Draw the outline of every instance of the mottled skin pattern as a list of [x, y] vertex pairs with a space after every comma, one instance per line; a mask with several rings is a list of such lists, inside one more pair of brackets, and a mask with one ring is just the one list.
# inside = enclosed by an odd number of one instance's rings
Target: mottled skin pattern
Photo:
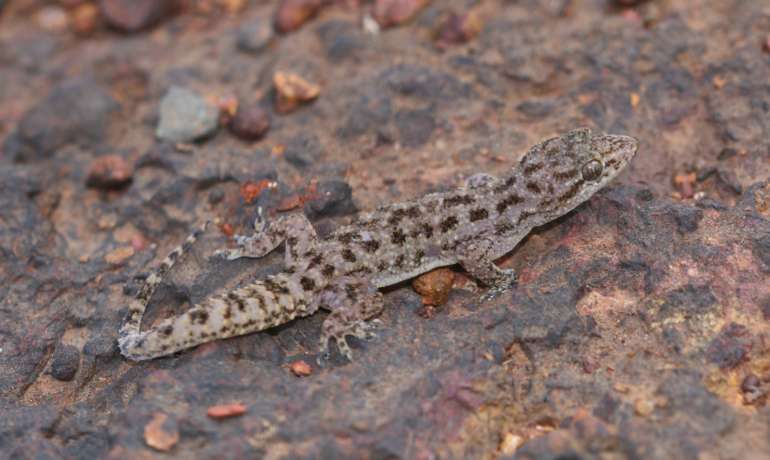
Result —
[[493, 261], [512, 250], [531, 229], [563, 215], [588, 199], [617, 175], [633, 157], [637, 149], [637, 141], [629, 136], [594, 134], [588, 129], [577, 129], [534, 146], [506, 176], [499, 178], [485, 174], [473, 175], [462, 188], [443, 193], [433, 193], [413, 201], [384, 206], [359, 216], [352, 224], [340, 228], [326, 238], [320, 240], [303, 214], [285, 214], [266, 226], [260, 211], [253, 236], [237, 236], [238, 249], [218, 251], [225, 258], [262, 257], [285, 241], [285, 271], [226, 293], [213, 296], [181, 315], [166, 320], [145, 331], [140, 331], [140, 324], [149, 298], [177, 259], [196, 240], [196, 234], [191, 235], [183, 246], [172, 252], [155, 274], [149, 276], [129, 310], [119, 335], [119, 346], [124, 356], [133, 360], [144, 360], [166, 355], [213, 340], [250, 333], [285, 323], [297, 317], [310, 315], [322, 308], [331, 312], [323, 324], [321, 344], [325, 351], [333, 338], [342, 354], [351, 358], [346, 336], [369, 338], [371, 320], [383, 310], [383, 298], [378, 288], [390, 285], [439, 267], [458, 263], [472, 276], [496, 293], [507, 287], [515, 280], [512, 271], [499, 269]]

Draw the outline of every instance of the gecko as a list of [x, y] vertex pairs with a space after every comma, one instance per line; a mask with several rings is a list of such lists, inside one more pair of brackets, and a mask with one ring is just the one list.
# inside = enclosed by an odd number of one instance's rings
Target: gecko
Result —
[[515, 282], [514, 270], [499, 268], [493, 261], [513, 250], [530, 231], [567, 213], [588, 199], [617, 176], [637, 153], [638, 141], [631, 136], [594, 133], [583, 127], [543, 141], [529, 149], [517, 164], [501, 177], [480, 173], [469, 177], [461, 187], [445, 192], [431, 193], [415, 200], [382, 206], [373, 211], [360, 214], [350, 223], [321, 239], [305, 215], [300, 212], [282, 214], [268, 223], [260, 211], [255, 221], [253, 235], [235, 235], [236, 248], [217, 251], [215, 255], [231, 260], [243, 257], [260, 258], [284, 244], [284, 270], [279, 273], [209, 297], [178, 316], [166, 319], [143, 331], [139, 328], [150, 297], [177, 260], [193, 245], [202, 230], [193, 233], [162, 262], [157, 270], [146, 278], [129, 307], [118, 334], [120, 352], [129, 360], [140, 361], [169, 355], [210, 341], [261, 331], [322, 310], [329, 311], [321, 326], [321, 356], [328, 358], [332, 342], [349, 361], [353, 358], [347, 337], [370, 339], [384, 305], [383, 294], [378, 290], [437, 268], [457, 264], [491, 293], [502, 292]]

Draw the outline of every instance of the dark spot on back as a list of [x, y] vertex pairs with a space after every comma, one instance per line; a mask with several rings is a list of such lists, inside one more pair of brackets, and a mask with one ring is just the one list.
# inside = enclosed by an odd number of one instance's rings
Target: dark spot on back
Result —
[[495, 192], [499, 193], [503, 192], [513, 186], [516, 182], [516, 176], [510, 176], [500, 185], [495, 188]]
[[196, 323], [202, 325], [206, 323], [209, 317], [208, 311], [202, 310], [193, 310], [189, 312], [190, 318], [194, 324]]
[[496, 209], [499, 214], [503, 214], [508, 207], [521, 203], [524, 200], [516, 194], [511, 194], [497, 204]]
[[445, 233], [451, 230], [455, 227], [456, 227], [458, 223], [458, 219], [454, 216], [450, 216], [448, 217], [442, 221], [440, 225], [441, 231]]
[[317, 254], [319, 255], [313, 255], [310, 260], [310, 262], [308, 265], [308, 269], [312, 268], [319, 265], [323, 263], [323, 258], [322, 254]]
[[541, 193], [541, 189], [537, 183], [529, 181], [526, 185], [527, 190], [528, 190], [533, 193], [537, 194]]
[[512, 231], [516, 228], [512, 223], [508, 222], [498, 222], [495, 226], [495, 233], [498, 235], [503, 235]]
[[323, 276], [327, 277], [325, 278], [330, 278], [334, 275], [335, 271], [335, 267], [332, 265], [328, 264], [323, 267], [322, 272]]
[[378, 260], [376, 267], [378, 271], [383, 272], [387, 269], [387, 264], [384, 260], [380, 260], [379, 262]]
[[292, 247], [296, 245], [298, 242], [297, 238], [295, 237], [290, 237], [286, 239], [286, 244]]
[[402, 219], [402, 218], [406, 216], [406, 213], [404, 209], [396, 209], [392, 210], [387, 222], [388, 222], [388, 225], [393, 226], [398, 225]]
[[470, 195], [454, 195], [456, 196], [445, 197], [442, 204], [443, 208], [449, 208], [460, 205], [464, 205], [471, 204], [475, 202], [475, 198]]
[[427, 223], [426, 223], [424, 224], [423, 225], [423, 232], [426, 238], [431, 238], [433, 234], [433, 229], [431, 225]]
[[351, 302], [355, 303], [357, 300], [358, 295], [357, 290], [354, 285], [350, 284], [346, 284], [345, 287], [345, 291], [348, 298]]
[[173, 325], [167, 325], [161, 329], [161, 333], [166, 336], [170, 336], [173, 332]]
[[529, 211], [523, 210], [525, 211], [522, 211], [518, 218], [517, 223], [518, 224], [520, 224], [527, 220], [528, 218], [537, 214], [536, 212]]
[[578, 172], [576, 169], [572, 169], [564, 172], [554, 172], [552, 176], [554, 180], [559, 181], [566, 181], [571, 179], [577, 176]]
[[372, 253], [376, 252], [379, 247], [380, 247], [380, 243], [378, 241], [374, 240], [368, 240], [370, 241], [366, 241], [362, 242], [362, 245], [367, 252]]
[[422, 260], [425, 256], [425, 251], [421, 249], [417, 249], [415, 255], [415, 263], [419, 265], [421, 262], [422, 264]]
[[577, 195], [580, 189], [581, 185], [583, 181], [581, 180], [569, 188], [565, 193], [561, 195], [557, 198], [560, 204], [565, 202]]
[[289, 292], [287, 288], [274, 280], [275, 279], [268, 278], [263, 281], [264, 286], [267, 290], [274, 294], [288, 294]]
[[403, 231], [399, 228], [397, 228], [393, 230], [391, 237], [392, 243], [398, 245], [402, 245], [404, 244], [406, 240], [406, 236]]
[[536, 163], [525, 166], [523, 170], [523, 174], [526, 176], [529, 176], [535, 172], [536, 172], [544, 167], [543, 163]]
[[305, 291], [311, 291], [315, 289], [316, 285], [315, 281], [313, 279], [306, 277], [302, 277], [300, 281], [300, 283], [302, 287]]
[[[242, 312], [245, 311], [245, 305], [244, 300], [241, 296], [234, 293], [235, 292], [231, 292], [227, 295], [228, 299], [229, 299], [235, 302], [238, 308], [238, 310]], [[229, 317], [230, 307], [228, 306], [226, 311], [227, 315], [227, 316], [224, 317], [228, 318]]]
[[487, 210], [483, 208], [477, 208], [479, 209], [474, 209], [470, 211], [469, 218], [470, 221], [473, 222], [487, 218], [489, 214]]
[[228, 305], [225, 310], [223, 314], [223, 318], [226, 319], [230, 319], [232, 315], [232, 311], [230, 306]]
[[420, 216], [421, 214], [420, 210], [418, 206], [412, 206], [408, 208], [405, 211], [406, 216], [412, 218], [416, 218]]
[[398, 268], [402, 268], [404, 264], [405, 260], [405, 255], [403, 254], [399, 254], [395, 261], [395, 266]]
[[349, 262], [353, 263], [357, 260], [355, 255], [352, 250], [346, 248], [342, 251], [342, 255], [343, 259]]
[[356, 232], [347, 232], [349, 233], [344, 233], [339, 235], [337, 240], [344, 244], [349, 244], [354, 240], [360, 237], [359, 236]]

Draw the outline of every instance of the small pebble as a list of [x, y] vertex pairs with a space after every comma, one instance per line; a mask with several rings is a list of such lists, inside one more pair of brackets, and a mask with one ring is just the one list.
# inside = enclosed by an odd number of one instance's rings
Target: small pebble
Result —
[[240, 403], [233, 403], [235, 404], [230, 404], [214, 406], [209, 407], [207, 411], [207, 415], [212, 418], [217, 419], [227, 418], [241, 415], [246, 412], [246, 406]]
[[95, 5], [88, 3], [83, 3], [70, 12], [70, 17], [71, 27], [76, 34], [82, 36], [87, 36], [92, 34], [95, 30], [97, 26], [99, 13]]
[[291, 372], [296, 376], [301, 377], [308, 376], [312, 374], [312, 370], [311, 366], [304, 361], [300, 360], [292, 363], [290, 367]]
[[163, 98], [160, 105], [160, 118], [156, 133], [158, 138], [169, 141], [179, 143], [191, 142], [211, 135], [218, 127], [219, 113], [218, 108], [193, 91], [177, 86], [172, 86]]
[[425, 306], [439, 306], [444, 304], [447, 300], [454, 282], [455, 274], [451, 269], [445, 268], [440, 268], [421, 275], [413, 280], [412, 285], [415, 291], [422, 296], [422, 301]]
[[319, 96], [321, 87], [317, 84], [309, 81], [297, 74], [285, 72], [275, 72], [273, 80], [277, 94], [276, 103], [276, 111], [280, 113], [288, 113], [294, 110], [300, 106], [315, 99]]
[[130, 246], [125, 246], [114, 249], [105, 255], [104, 260], [108, 263], [112, 265], [119, 265], [131, 257], [135, 254], [135, 250]]
[[246, 24], [238, 29], [236, 37], [236, 45], [237, 49], [245, 53], [256, 55], [262, 53], [270, 44], [273, 40], [274, 36], [272, 27], [268, 22], [260, 18]]
[[373, 9], [373, 17], [382, 28], [400, 25], [409, 21], [421, 11], [431, 0], [376, 0]]
[[132, 165], [121, 156], [112, 154], [114, 155], [104, 155], [94, 160], [89, 167], [86, 183], [89, 187], [101, 188], [105, 189], [112, 188], [117, 188], [125, 185], [131, 181], [134, 170]]
[[102, 16], [108, 25], [122, 32], [136, 32], [150, 28], [158, 23], [171, 13], [175, 3], [171, 0], [100, 0], [99, 5]]
[[299, 28], [305, 23], [317, 15], [323, 5], [322, 0], [282, 0], [276, 12], [274, 22], [276, 30], [280, 33], [285, 33], [293, 31]]
[[175, 422], [169, 419], [166, 414], [159, 412], [154, 414], [151, 420], [144, 428], [144, 438], [147, 445], [158, 451], [167, 452], [177, 444], [180, 438], [179, 432]]
[[64, 10], [55, 6], [47, 6], [38, 11], [36, 19], [40, 27], [51, 32], [61, 32], [68, 28], [68, 17]]
[[479, 11], [473, 9], [461, 14], [452, 13], [443, 19], [439, 27], [436, 37], [436, 45], [441, 48], [445, 48], [452, 45], [466, 43], [476, 36], [483, 29], [483, 20]]
[[241, 139], [252, 141], [263, 137], [270, 127], [270, 122], [268, 114], [263, 108], [255, 104], [246, 106], [239, 106], [234, 116], [228, 125], [231, 132]]
[[71, 381], [78, 371], [80, 363], [80, 354], [77, 348], [71, 345], [59, 345], [56, 349], [53, 356], [51, 368], [51, 375], [56, 379], [62, 381]]
[[748, 374], [743, 380], [741, 384], [741, 390], [745, 393], [756, 391], [760, 387], [761, 383], [760, 379], [754, 374]]

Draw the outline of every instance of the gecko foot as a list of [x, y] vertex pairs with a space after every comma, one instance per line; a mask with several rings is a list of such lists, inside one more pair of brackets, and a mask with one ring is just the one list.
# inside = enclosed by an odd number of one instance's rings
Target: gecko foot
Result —
[[330, 343], [334, 340], [340, 353], [349, 361], [353, 362], [353, 353], [347, 341], [347, 337], [355, 337], [362, 340], [371, 341], [377, 338], [377, 334], [373, 331], [382, 322], [378, 319], [374, 319], [369, 321], [360, 321], [353, 324], [345, 331], [333, 335], [327, 332], [322, 333], [320, 343], [321, 353], [317, 361], [320, 365], [322, 361], [329, 361], [331, 351]]
[[504, 292], [516, 283], [516, 277], [514, 269], [498, 269], [499, 276], [486, 292], [481, 297], [481, 301], [488, 301], [495, 298]]

